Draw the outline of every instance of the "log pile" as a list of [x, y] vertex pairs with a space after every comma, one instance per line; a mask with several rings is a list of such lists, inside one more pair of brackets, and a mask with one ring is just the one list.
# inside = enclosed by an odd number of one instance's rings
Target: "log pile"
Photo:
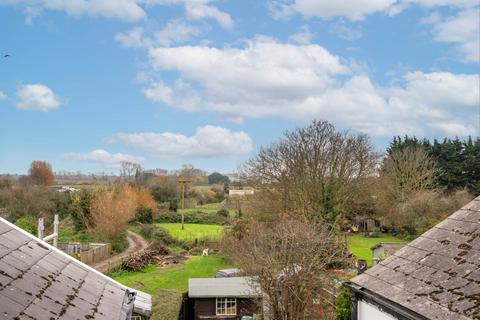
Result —
[[121, 269], [131, 272], [139, 271], [152, 264], [162, 264], [164, 257], [168, 255], [169, 252], [162, 242], [156, 241], [151, 244], [145, 250], [131, 254], [124, 259], [121, 264]]

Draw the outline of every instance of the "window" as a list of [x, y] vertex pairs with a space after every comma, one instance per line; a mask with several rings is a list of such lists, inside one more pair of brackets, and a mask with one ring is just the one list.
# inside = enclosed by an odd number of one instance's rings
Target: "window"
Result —
[[216, 298], [216, 315], [236, 315], [236, 298]]

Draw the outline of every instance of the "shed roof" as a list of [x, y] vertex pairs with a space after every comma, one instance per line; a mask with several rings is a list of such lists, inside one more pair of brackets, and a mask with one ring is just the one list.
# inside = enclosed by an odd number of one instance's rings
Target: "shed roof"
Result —
[[228, 277], [226, 278], [195, 278], [189, 279], [189, 287], [188, 296], [192, 298], [202, 298], [225, 297], [248, 298], [258, 298], [262, 296], [261, 291], [256, 283], [255, 279], [251, 277]]
[[0, 217], [0, 308], [2, 319], [121, 319], [125, 319], [134, 308], [136, 294], [124, 286], [12, 224]]
[[480, 319], [480, 196], [422, 235], [398, 251], [392, 256], [352, 280], [357, 286], [357, 291], [361, 293], [364, 288], [428, 319], [453, 319], [457, 320], [474, 319]]

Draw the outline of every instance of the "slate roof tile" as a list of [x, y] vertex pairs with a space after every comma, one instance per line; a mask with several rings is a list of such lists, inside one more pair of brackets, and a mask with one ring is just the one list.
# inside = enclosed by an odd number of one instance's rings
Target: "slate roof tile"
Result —
[[454, 320], [480, 319], [480, 196], [473, 201], [398, 251], [394, 255], [352, 280], [352, 282], [430, 319]]
[[128, 289], [110, 279], [93, 271], [76, 260], [61, 253], [34, 237], [26, 234], [4, 220], [0, 218], [0, 319], [10, 320], [31, 319], [43, 320], [58, 319], [95, 319], [124, 320], [133, 308], [133, 300], [128, 297]]

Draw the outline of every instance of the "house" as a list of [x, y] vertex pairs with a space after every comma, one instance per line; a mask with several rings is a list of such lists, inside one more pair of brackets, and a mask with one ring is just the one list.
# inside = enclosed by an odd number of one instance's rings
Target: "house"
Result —
[[250, 187], [246, 187], [235, 189], [237, 188], [231, 187], [229, 190], [229, 196], [236, 196], [241, 197], [254, 194], [254, 189]]
[[381, 320], [402, 319], [421, 320], [426, 319], [457, 320], [480, 319], [480, 196], [422, 235], [399, 250], [390, 257], [350, 281], [346, 286], [352, 288], [352, 320]]
[[67, 320], [74, 319], [124, 320], [137, 315], [136, 319], [148, 319], [151, 312], [151, 297], [147, 294], [129, 288], [119, 283], [5, 220], [0, 217], [0, 313], [3, 319], [13, 320], [28, 319], [48, 320], [53, 319]]
[[261, 315], [262, 311], [262, 294], [254, 279], [250, 277], [225, 277], [223, 278], [199, 278], [189, 279], [187, 300], [185, 306], [186, 311], [184, 319], [192, 319], [196, 320], [203, 319], [220, 319], [225, 320], [236, 319], [240, 320], [245, 316]]
[[389, 257], [399, 250], [405, 246], [405, 244], [403, 243], [380, 243], [371, 248], [373, 265], [375, 265]]

